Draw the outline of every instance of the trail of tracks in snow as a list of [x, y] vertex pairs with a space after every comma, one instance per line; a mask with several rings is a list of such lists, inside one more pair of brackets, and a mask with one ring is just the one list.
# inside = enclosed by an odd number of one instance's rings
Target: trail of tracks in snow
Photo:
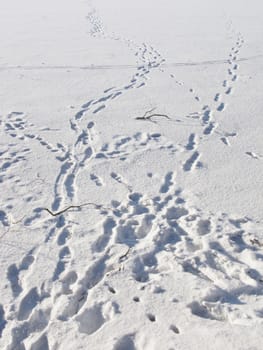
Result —
[[[195, 148], [192, 147], [193, 151], [189, 158], [184, 162], [183, 167], [184, 171], [188, 172], [199, 166], [202, 167], [202, 163], [199, 162], [200, 154], [196, 149], [196, 145], [202, 140], [204, 140], [215, 132], [219, 125], [219, 122], [227, 107], [229, 99], [233, 93], [234, 89], [239, 77], [238, 73], [239, 67], [237, 62], [240, 51], [244, 43], [244, 39], [240, 33], [237, 33], [235, 43], [231, 49], [229, 55], [227, 62], [228, 66], [227, 71], [227, 76], [222, 81], [220, 89], [216, 92], [215, 92], [213, 101], [205, 101], [201, 110], [188, 115], [188, 117], [196, 120], [200, 120], [202, 127], [202, 134], [191, 134], [189, 137], [189, 141], [191, 145], [191, 139], [194, 140]], [[234, 130], [230, 132], [217, 132], [220, 136], [221, 141], [227, 146], [231, 146], [231, 138], [238, 136]], [[187, 151], [191, 150], [189, 143], [186, 147]], [[190, 88], [189, 92], [193, 93], [195, 89]], [[197, 100], [200, 100], [199, 96]]]
[[[77, 321], [80, 332], [88, 335], [96, 333], [106, 322], [111, 322], [112, 316], [105, 308], [104, 302], [89, 304], [89, 294], [102, 286], [107, 286], [110, 294], [119, 292], [110, 284], [109, 276], [120, 273], [122, 268], [137, 282], [147, 288], [153, 276], [165, 270], [166, 265], [160, 257], [165, 250], [167, 257], [181, 266], [184, 273], [194, 275], [198, 284], [199, 279], [208, 286], [201, 300], [192, 300], [187, 306], [195, 317], [234, 323], [238, 323], [247, 303], [237, 302], [248, 297], [253, 293], [258, 295], [257, 309], [250, 311], [250, 320], [256, 321], [261, 317], [262, 277], [262, 263], [258, 258], [261, 254], [261, 236], [250, 232], [254, 224], [251, 218], [234, 218], [225, 214], [206, 214], [191, 206], [182, 189], [176, 187], [176, 172], [169, 170], [162, 180], [158, 193], [150, 197], [145, 193], [136, 192], [126, 179], [120, 174], [111, 171], [111, 179], [125, 188], [127, 193], [122, 203], [111, 197], [107, 210], [101, 210], [101, 234], [92, 242], [91, 251], [93, 262], [82, 271], [78, 271], [74, 261], [74, 252], [73, 238], [78, 229], [75, 213], [69, 212], [54, 218], [43, 218], [42, 208], [35, 208], [33, 215], [23, 220], [23, 224], [28, 226], [41, 219], [46, 232], [43, 246], [33, 248], [25, 254], [21, 261], [8, 267], [7, 276], [12, 295], [9, 311], [0, 304], [0, 332], [10, 336], [11, 340], [7, 350], [24, 349], [26, 342], [31, 350], [49, 349], [48, 333], [53, 322]], [[12, 179], [11, 169], [25, 160], [30, 148], [17, 150], [23, 141], [36, 142], [47, 151], [54, 155], [61, 165], [54, 184], [52, 210], [59, 211], [66, 205], [78, 203], [78, 177], [95, 162], [117, 159], [122, 161], [148, 149], [162, 149], [175, 154], [178, 148], [156, 133], [139, 133], [129, 136], [116, 136], [111, 144], [102, 144], [97, 134], [95, 121], [86, 120], [87, 115], [99, 114], [109, 103], [131, 89], [145, 86], [152, 69], [160, 67], [165, 60], [156, 50], [147, 44], [137, 45], [128, 39], [106, 34], [101, 23], [95, 13], [91, 12], [88, 18], [92, 25], [92, 34], [114, 39], [126, 44], [134, 50], [139, 65], [127, 85], [117, 88], [106, 88], [100, 97], [86, 102], [70, 121], [75, 139], [71, 145], [53, 144], [46, 141], [32, 124], [27, 123], [25, 114], [16, 112], [10, 113], [2, 123], [3, 132], [16, 142], [1, 151], [5, 158], [0, 171], [2, 179]], [[229, 56], [227, 77], [222, 82], [221, 91], [216, 91], [213, 103], [204, 105], [201, 111], [191, 115], [202, 123], [202, 135], [209, 137], [217, 127], [216, 116], [222, 114], [227, 106], [226, 102], [238, 79], [238, 56], [244, 40], [239, 34]], [[42, 285], [27, 285], [31, 275], [36, 274], [40, 255], [50, 249], [55, 250], [56, 262], [47, 282], [44, 275]], [[185, 149], [189, 157], [183, 165], [183, 170], [188, 173], [200, 164], [198, 147], [201, 135], [190, 133]], [[134, 346], [134, 338], [139, 335], [139, 328], [136, 334], [123, 336], [115, 343], [115, 350], [124, 345]], [[99, 187], [104, 186], [104, 179], [92, 171], [89, 178]], [[156, 322], [158, 315], [151, 310], [143, 316], [150, 322]], [[1, 226], [9, 226], [7, 213], [0, 210]], [[180, 334], [180, 325], [171, 324], [167, 331]], [[253, 253], [255, 258], [243, 258], [240, 254], [245, 251]], [[236, 135], [222, 135], [222, 142], [229, 146], [229, 138]], [[115, 314], [125, 305], [111, 304]], [[141, 303], [141, 299], [134, 294], [134, 303]], [[235, 311], [229, 306], [236, 300]], [[190, 92], [194, 98], [198, 97], [192, 88]], [[160, 292], [162, 288], [156, 285], [156, 290]]]

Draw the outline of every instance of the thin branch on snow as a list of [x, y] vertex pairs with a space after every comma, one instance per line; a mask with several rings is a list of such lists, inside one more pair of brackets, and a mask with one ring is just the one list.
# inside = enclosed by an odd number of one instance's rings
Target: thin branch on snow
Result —
[[52, 212], [51, 210], [47, 208], [43, 208], [43, 210], [47, 211], [49, 214], [55, 217], [56, 216], [58, 216], [66, 212], [71, 210], [76, 209], [80, 210], [82, 208], [86, 206], [92, 206], [96, 209], [102, 209], [103, 207], [102, 205], [94, 204], [96, 203], [88, 202], [90, 203], [86, 203], [79, 205], [71, 205], [65, 208], [60, 211], [56, 212]]
[[158, 123], [155, 121], [151, 119], [154, 117], [163, 117], [167, 119], [171, 120], [171, 119], [168, 115], [159, 113], [151, 113], [157, 108], [155, 107], [150, 110], [146, 111], [143, 116], [134, 118], [137, 120], [151, 121], [149, 122]]

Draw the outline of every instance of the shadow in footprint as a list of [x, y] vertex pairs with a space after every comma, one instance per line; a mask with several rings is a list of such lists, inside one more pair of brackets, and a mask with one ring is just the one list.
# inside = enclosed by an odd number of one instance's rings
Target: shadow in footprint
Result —
[[206, 235], [206, 234], [210, 233], [211, 229], [211, 224], [210, 220], [201, 220], [199, 221], [197, 227], [198, 225], [197, 230], [198, 234], [202, 235]]
[[29, 316], [35, 306], [36, 306], [40, 299], [39, 294], [38, 296], [37, 288], [32, 288], [24, 298], [23, 298], [19, 307], [19, 309], [17, 317], [18, 320], [21, 321], [28, 319]]
[[105, 320], [102, 314], [101, 306], [99, 305], [95, 305], [95, 306], [91, 308], [86, 310], [80, 315], [75, 319], [79, 322], [79, 329], [80, 333], [85, 333], [89, 335], [94, 333], [104, 324]]
[[18, 270], [16, 265], [14, 264], [13, 264], [8, 267], [7, 276], [8, 279], [11, 286], [11, 289], [14, 297], [17, 297], [22, 291], [22, 289], [19, 283], [19, 270]]
[[144, 264], [138, 256], [134, 261], [133, 264], [132, 271], [134, 279], [139, 282], [143, 283], [147, 281], [148, 281], [149, 277], [148, 273], [145, 270], [145, 266]]
[[206, 307], [202, 305], [198, 302], [196, 301], [194, 301], [187, 306], [190, 308], [193, 315], [203, 318], [208, 319], [214, 320], [214, 318], [210, 313]]
[[70, 233], [68, 229], [66, 228], [64, 228], [61, 233], [58, 237], [57, 242], [58, 245], [61, 246], [65, 244], [67, 240], [70, 236]]
[[173, 174], [174, 173], [170, 172], [166, 174], [164, 184], [161, 186], [160, 193], [167, 193], [170, 187], [171, 186], [173, 185], [172, 178], [173, 178]]
[[0, 303], [0, 339], [2, 335], [2, 333], [5, 327], [7, 322], [6, 323], [5, 317], [5, 313], [2, 305]]
[[178, 328], [179, 327], [174, 326], [176, 325], [171, 325], [170, 328], [170, 330], [174, 332], [175, 334], [179, 334], [180, 332]]
[[107, 218], [103, 225], [103, 235], [98, 238], [93, 247], [95, 251], [100, 252], [104, 250], [104, 249], [107, 245], [111, 237], [113, 230], [114, 227], [116, 227], [116, 223], [114, 219], [109, 217], [110, 218]]
[[1, 222], [3, 226], [9, 226], [8, 219], [7, 215], [4, 211], [0, 210], [0, 222]]
[[189, 151], [194, 149], [196, 144], [195, 139], [196, 137], [194, 133], [190, 134], [187, 145], [185, 146], [186, 150], [190, 150]]
[[121, 339], [118, 340], [113, 349], [114, 350], [136, 350], [136, 348], [133, 341], [134, 335], [132, 334], [131, 334], [123, 336]]
[[59, 277], [61, 274], [65, 269], [67, 262], [70, 258], [71, 255], [70, 252], [69, 248], [66, 246], [67, 247], [63, 247], [59, 253], [59, 260], [56, 267], [53, 277], [53, 281], [56, 281]]
[[184, 171], [189, 172], [187, 171], [191, 171], [199, 157], [199, 153], [197, 151], [195, 152], [194, 152], [190, 158], [186, 161], [183, 167]]
[[147, 317], [151, 322], [155, 322], [156, 320], [156, 319], [155, 315], [154, 315], [150, 313], [149, 314], [148, 312]]
[[31, 350], [49, 350], [49, 346], [47, 337], [45, 334], [43, 335], [33, 344], [32, 345], [30, 349]]

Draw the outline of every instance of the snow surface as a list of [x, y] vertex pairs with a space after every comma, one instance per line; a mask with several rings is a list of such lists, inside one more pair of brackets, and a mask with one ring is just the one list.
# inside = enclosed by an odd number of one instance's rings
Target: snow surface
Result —
[[0, 158], [0, 348], [7, 350], [73, 350], [83, 349], [142, 350], [243, 349], [258, 350], [263, 348], [263, 190], [262, 181], [263, 159], [263, 6], [262, 1], [208, 0], [98, 0], [94, 1], [68, 0], [1, 0], [0, 5]]

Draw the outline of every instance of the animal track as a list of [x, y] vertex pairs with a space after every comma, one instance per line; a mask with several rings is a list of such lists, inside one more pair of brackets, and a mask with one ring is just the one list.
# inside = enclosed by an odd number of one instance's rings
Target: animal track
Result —
[[[201, 112], [195, 112], [190, 114], [189, 117], [197, 119], [201, 118], [204, 127], [203, 130], [203, 134], [208, 136], [212, 134], [212, 133], [218, 125], [215, 121], [212, 120], [214, 115], [218, 112], [224, 112], [226, 108], [226, 103], [221, 99], [223, 98], [220, 92], [217, 92], [214, 97], [214, 103], [221, 101], [219, 105], [217, 104], [213, 109], [208, 105], [210, 104], [204, 105]], [[231, 68], [228, 68], [227, 72], [229, 77], [228, 79], [223, 80], [222, 87], [227, 89], [224, 89], [225, 95], [229, 95], [232, 93], [233, 89], [232, 85], [235, 83], [238, 78], [237, 72], [239, 67], [236, 63], [237, 58], [241, 48], [244, 41], [240, 39], [242, 35], [238, 34], [238, 38], [235, 46], [232, 47], [229, 56], [228, 63]], [[191, 138], [193, 138], [193, 133], [189, 137], [189, 142], [185, 149], [190, 151], [194, 149], [192, 144]], [[184, 170], [188, 171], [190, 170], [186, 170], [190, 165], [191, 161], [190, 161], [191, 157], [196, 157], [197, 153], [196, 152], [189, 158], [189, 162], [184, 163]], [[223, 143], [229, 146], [230, 144], [229, 140], [225, 136], [220, 139]], [[195, 91], [191, 88], [189, 91], [192, 93]]]
[[[53, 145], [43, 136], [47, 130], [36, 130], [35, 126], [26, 121], [24, 114], [14, 112], [1, 122], [1, 127], [14, 143], [33, 142], [54, 155], [60, 166], [53, 190], [52, 210], [61, 213], [62, 208], [76, 204], [78, 197], [78, 181], [81, 173], [98, 187], [109, 186], [108, 181], [124, 188], [126, 196], [118, 199], [110, 198], [106, 209], [99, 206], [97, 226], [101, 234], [95, 236], [96, 230], [85, 216], [85, 227], [81, 217], [77, 220], [73, 210], [54, 217], [43, 214], [43, 208], [35, 208], [31, 217], [27, 217], [23, 222], [27, 227], [37, 225], [45, 230], [45, 247], [32, 250], [18, 263], [8, 266], [7, 276], [12, 294], [11, 314], [0, 304], [0, 336], [10, 333], [11, 340], [8, 349], [48, 350], [50, 346], [47, 331], [54, 321], [58, 324], [77, 320], [79, 331], [85, 335], [94, 335], [103, 329], [105, 323], [111, 318], [106, 307], [109, 299], [118, 300], [122, 291], [116, 280], [107, 281], [107, 277], [124, 271], [129, 278], [125, 282], [132, 280], [141, 287], [129, 299], [136, 311], [142, 309], [148, 325], [162, 319], [157, 315], [147, 312], [143, 308], [147, 295], [141, 296], [143, 290], [157, 298], [170, 286], [153, 286], [157, 278], [164, 278], [179, 267], [181, 276], [194, 275], [194, 287], [199, 288], [202, 296], [188, 305], [192, 315], [222, 322], [237, 320], [228, 306], [234, 299], [241, 314], [251, 295], [256, 295], [260, 302], [262, 282], [260, 252], [260, 237], [254, 236], [253, 225], [248, 219], [232, 219], [226, 214], [205, 213], [190, 206], [181, 189], [176, 188], [176, 173], [169, 170], [155, 188], [159, 174], [148, 168], [146, 181], [152, 181], [155, 195], [149, 195], [146, 190], [141, 192], [127, 180], [112, 166], [102, 181], [99, 171], [90, 165], [103, 163], [105, 159], [124, 162], [141, 153], [156, 150], [164, 150], [171, 154], [177, 153], [177, 146], [165, 139], [160, 131], [138, 132], [131, 135], [116, 135], [112, 142], [102, 144], [98, 137], [95, 123], [86, 119], [92, 115], [96, 118], [115, 100], [135, 89], [145, 87], [153, 69], [163, 70], [162, 65], [165, 60], [157, 50], [145, 43], [140, 45], [115, 34], [108, 34], [96, 13], [92, 12], [87, 16], [91, 26], [91, 35], [118, 41], [132, 49], [137, 60], [137, 66], [130, 79], [121, 86], [107, 88], [96, 98], [88, 99], [75, 114], [69, 124], [75, 137], [69, 146], [59, 143]], [[212, 101], [197, 112], [189, 113], [188, 117], [195, 119], [201, 131], [191, 133], [184, 140], [182, 150], [188, 155], [182, 167], [185, 172], [189, 172], [201, 166], [199, 144], [202, 139], [206, 139], [217, 127], [216, 119], [220, 112], [222, 117], [238, 77], [239, 67], [236, 62], [242, 43], [240, 35], [229, 56], [227, 76], [218, 92], [212, 94]], [[24, 148], [20, 154], [2, 150], [1, 156], [6, 156], [5, 162], [1, 165], [0, 176], [4, 178], [16, 165], [26, 161], [31, 150]], [[38, 259], [47, 252], [49, 247], [54, 264], [50, 276], [40, 277], [27, 290], [25, 286], [32, 280], [31, 275], [37, 272]], [[114, 350], [135, 349], [138, 343], [135, 333], [125, 335], [115, 342]], [[5, 228], [10, 227], [10, 217], [5, 207], [0, 212], [0, 225]], [[263, 314], [258, 302], [250, 318], [257, 321]], [[230, 145], [229, 138], [233, 135], [216, 131], [224, 144]], [[191, 93], [196, 106], [202, 99], [191, 87], [187, 93]], [[167, 325], [167, 332], [180, 334], [181, 330], [175, 325]], [[101, 287], [108, 292], [103, 301], [97, 300], [92, 304], [92, 299], [101, 298]], [[73, 249], [79, 247], [89, 235], [87, 246], [81, 247], [79, 255]], [[124, 310], [114, 301], [111, 306], [119, 314]], [[262, 157], [253, 152], [245, 153], [256, 160]], [[80, 272], [74, 260], [83, 258]], [[248, 258], [240, 259], [247, 252], [252, 254]], [[198, 285], [201, 280], [205, 287]]]
[[156, 320], [156, 318], [153, 314], [149, 313], [148, 312], [147, 317], [151, 322], [155, 322]]
[[100, 151], [96, 153], [95, 158], [100, 159], [111, 159], [118, 158], [123, 161], [124, 161], [132, 154], [136, 152], [142, 152], [149, 148], [152, 150], [157, 149], [165, 149], [171, 153], [175, 153], [176, 149], [174, 145], [165, 141], [163, 137], [159, 134], [154, 133], [150, 134], [144, 133], [135, 133], [132, 137], [118, 136], [115, 137], [115, 141], [113, 145], [105, 144], [101, 147]]
[[174, 175], [173, 172], [168, 172], [166, 176], [165, 177], [165, 181], [160, 190], [160, 193], [167, 193], [169, 190], [170, 186], [174, 185], [173, 184], [173, 179]]
[[217, 93], [215, 96], [214, 101], [217, 101], [215, 102], [219, 101], [220, 97], [220, 93]]
[[259, 159], [262, 157], [253, 152], [246, 152], [247, 155], [254, 159]]
[[[136, 71], [131, 77], [128, 84], [118, 87], [112, 87], [104, 89], [103, 95], [99, 98], [90, 100], [82, 105], [81, 109], [75, 114], [75, 120], [79, 121], [89, 112], [96, 114], [107, 108], [107, 104], [116, 98], [122, 96], [130, 90], [134, 88], [141, 88], [146, 86], [147, 75], [149, 75], [153, 69], [158, 69], [165, 60], [158, 51], [151, 46], [145, 43], [139, 45], [128, 39], [120, 36], [113, 33], [107, 34], [104, 29], [101, 21], [96, 13], [95, 9], [90, 12], [87, 18], [92, 28], [90, 32], [92, 36], [99, 36], [105, 39], [116, 40], [120, 42], [131, 50], [135, 56], [138, 64]], [[73, 130], [77, 129], [73, 120], [71, 123]]]
[[[12, 112], [7, 115], [4, 125], [4, 129], [5, 133], [11, 137], [20, 140], [18, 141], [23, 141], [27, 139], [30, 140], [36, 140], [40, 146], [44, 147], [49, 151], [53, 153], [60, 153], [60, 154], [65, 152], [65, 146], [61, 144], [57, 144], [57, 147], [46, 141], [44, 137], [40, 136], [35, 129], [34, 124], [30, 123], [26, 120], [26, 116], [21, 112]], [[43, 131], [48, 131], [50, 128], [44, 128]], [[30, 149], [27, 151], [31, 151]], [[16, 116], [19, 115], [19, 117]]]
[[218, 111], [221, 112], [225, 109], [225, 104], [223, 103], [221, 103], [217, 108]]
[[191, 151], [189, 150], [193, 150], [195, 149], [197, 144], [196, 139], [196, 135], [192, 133], [193, 134], [190, 134], [188, 141], [188, 143], [185, 148], [187, 149], [185, 150]]
[[94, 174], [90, 174], [90, 179], [95, 182], [96, 186], [103, 186], [103, 182], [98, 176]]
[[174, 332], [175, 334], [179, 334], [180, 332], [178, 328], [174, 325], [171, 325], [170, 328], [170, 330]]
[[197, 151], [193, 153], [190, 157], [185, 163], [183, 167], [183, 170], [187, 172], [192, 170], [195, 167], [198, 160], [200, 156], [200, 155]]

